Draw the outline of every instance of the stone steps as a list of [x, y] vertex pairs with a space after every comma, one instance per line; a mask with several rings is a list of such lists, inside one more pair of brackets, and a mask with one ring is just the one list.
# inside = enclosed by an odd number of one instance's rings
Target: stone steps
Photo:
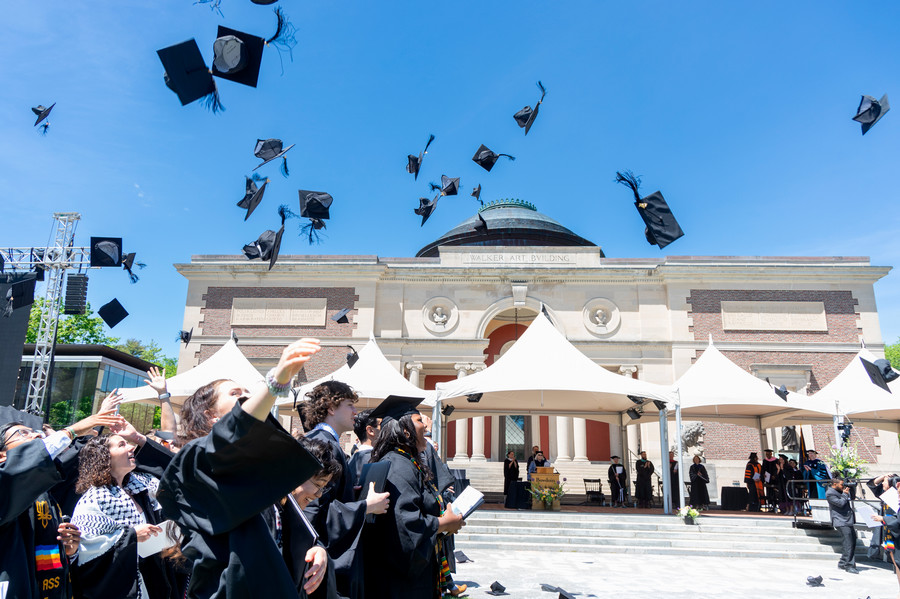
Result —
[[[790, 520], [747, 517], [702, 516], [697, 526], [687, 526], [672, 516], [647, 515], [622, 513], [606, 514], [489, 510], [483, 508], [469, 518], [466, 526], [456, 536], [456, 546], [460, 549], [512, 550], [535, 551], [686, 555], [702, 555], [732, 557], [760, 557], [834, 560], [840, 549], [840, 536], [833, 530], [799, 529], [793, 527]], [[861, 531], [858, 554], [864, 556], [869, 537], [865, 531]]]

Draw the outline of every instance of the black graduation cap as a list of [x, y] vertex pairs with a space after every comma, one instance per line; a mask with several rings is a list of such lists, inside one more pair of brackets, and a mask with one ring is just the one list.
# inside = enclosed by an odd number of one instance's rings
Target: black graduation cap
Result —
[[331, 317], [332, 320], [339, 323], [349, 323], [349, 319], [348, 315], [352, 308], [344, 308]]
[[540, 586], [541, 586], [541, 590], [547, 592], [559, 592], [560, 590], [559, 588], [555, 586], [542, 583]]
[[860, 359], [863, 364], [868, 375], [872, 383], [890, 393], [892, 393], [887, 383], [894, 380], [900, 376], [892, 369], [889, 361], [883, 359], [877, 360], [873, 363], [861, 357]]
[[258, 139], [254, 151], [254, 155], [264, 161], [252, 170], [254, 171], [268, 163], [281, 157], [283, 161], [281, 170], [284, 176], [288, 176], [289, 172], [286, 160], [284, 156], [295, 144], [293, 144], [284, 149], [281, 139], [270, 138], [265, 140]]
[[434, 134], [431, 134], [425, 148], [418, 156], [412, 155], [408, 155], [407, 173], [414, 174], [414, 180], [416, 180], [425, 154], [427, 153], [428, 148], [435, 138]]
[[520, 128], [525, 128], [525, 135], [527, 135], [537, 116], [539, 111], [539, 108], [546, 94], [546, 90], [539, 80], [537, 84], [542, 93], [541, 97], [533, 109], [529, 106], [526, 106], [515, 114], [514, 118]]
[[[244, 198], [237, 203], [238, 207], [243, 208], [247, 210], [245, 222], [262, 201], [265, 190], [269, 180], [254, 173], [252, 177], [246, 177], [245, 192]], [[257, 183], [262, 180], [262, 186], [258, 188]]]
[[192, 327], [189, 331], [181, 330], [178, 335], [178, 340], [186, 345], [190, 343], [192, 337], [193, 329]]
[[6, 295], [6, 304], [3, 310], [3, 317], [10, 317], [15, 309], [31, 305], [34, 301], [35, 283], [36, 279], [33, 277], [26, 278], [12, 283], [7, 290]]
[[36, 126], [48, 117], [50, 113], [55, 105], [55, 103], [46, 108], [42, 105], [38, 105], [37, 107], [32, 107], [32, 111], [37, 117], [34, 126]]
[[242, 251], [248, 259], [260, 259], [264, 261], [270, 259], [276, 236], [276, 232], [271, 230], [267, 230], [260, 235], [257, 240], [244, 246]]
[[684, 234], [660, 191], [641, 198], [639, 191], [641, 180], [630, 171], [616, 172], [616, 181], [632, 189], [635, 199], [635, 205], [646, 226], [645, 233], [648, 242], [652, 245], [657, 245], [661, 250]]
[[823, 577], [820, 575], [815, 577], [809, 576], [807, 578], [807, 585], [814, 587], [824, 586], [823, 581]]
[[788, 399], [788, 391], [785, 385], [783, 385], [779, 388], [774, 387], [771, 383], [768, 377], [766, 377], [766, 382], [773, 386], [776, 395], [780, 397], [782, 400], [787, 401]]
[[499, 153], [499, 154], [492, 151], [483, 144], [481, 144], [472, 159], [476, 163], [487, 171], [490, 172], [500, 156], [508, 157], [511, 161], [515, 161], [515, 157], [508, 154]]
[[436, 209], [437, 203], [440, 197], [439, 193], [435, 198], [430, 200], [427, 198], [419, 198], [419, 207], [413, 210], [415, 214], [422, 216], [422, 220], [420, 226], [423, 226], [430, 216]]
[[286, 206], [281, 206], [278, 211], [281, 221], [281, 228], [276, 232], [269, 260], [269, 271], [273, 268], [279, 255], [281, 243], [285, 228], [284, 224], [289, 212]]
[[353, 347], [348, 345], [347, 347], [350, 349], [350, 353], [347, 354], [346, 359], [347, 364], [350, 369], [357, 363], [359, 359], [359, 355]]
[[117, 267], [122, 265], [122, 238], [114, 237], [91, 237], [90, 246], [90, 266], [95, 267]]
[[98, 310], [98, 314], [109, 327], [113, 328], [128, 316], [128, 313], [117, 299], [113, 299], [108, 303], [104, 305]]
[[480, 182], [473, 190], [471, 194], [471, 196], [475, 198], [483, 207], [484, 203], [480, 198], [482, 188]]
[[182, 105], [186, 105], [202, 98], [207, 108], [213, 112], [224, 110], [214, 81], [195, 40], [192, 38], [184, 42], [156, 51], [165, 69], [164, 79], [166, 84], [178, 97]]
[[483, 233], [487, 231], [488, 229], [487, 223], [479, 211], [476, 215], [479, 221], [479, 222], [475, 223], [474, 227], [477, 232]]
[[218, 27], [217, 37], [213, 47], [214, 55], [212, 75], [252, 87], [257, 87], [259, 72], [265, 47], [270, 44], [290, 50], [297, 43], [293, 36], [295, 30], [281, 8], [275, 8], [277, 22], [275, 34], [268, 39], [222, 26]]
[[490, 590], [485, 592], [490, 595], [497, 596], [509, 595], [509, 593], [505, 593], [506, 587], [501, 584], [497, 581], [494, 581], [490, 586]]
[[457, 195], [459, 187], [460, 178], [452, 178], [442, 175], [441, 180], [442, 182], [440, 187], [434, 183], [430, 183], [431, 189], [433, 191], [440, 190], [440, 195], [445, 196], [450, 196]]
[[155, 432], [155, 436], [166, 441], [170, 442], [174, 440], [174, 432], [158, 430]]
[[329, 209], [333, 201], [333, 197], [329, 194], [324, 192], [303, 190], [299, 190], [300, 214], [300, 218], [309, 218], [310, 222], [302, 227], [302, 232], [308, 236], [310, 244], [319, 240], [317, 231], [326, 228], [325, 220], [330, 218]]
[[140, 269], [146, 268], [146, 264], [139, 262], [135, 263], [136, 253], [132, 252], [125, 255], [122, 261], [123, 269], [127, 271], [129, 275], [132, 284], [138, 282], [139, 278], [132, 270], [136, 265]]
[[423, 400], [423, 398], [390, 395], [383, 400], [371, 413], [370, 418], [374, 419], [378, 418], [382, 418], [382, 424], [391, 419], [398, 420], [404, 416], [419, 413], [417, 407]]
[[879, 100], [863, 94], [856, 115], [851, 118], [861, 124], [862, 135], [865, 135], [867, 131], [883, 117], [890, 109], [887, 93]]

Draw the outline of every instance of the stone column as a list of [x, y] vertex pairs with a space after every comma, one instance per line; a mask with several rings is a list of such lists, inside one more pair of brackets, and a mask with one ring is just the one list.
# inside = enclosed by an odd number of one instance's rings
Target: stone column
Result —
[[484, 416], [478, 416], [472, 418], [473, 425], [472, 430], [472, 453], [470, 461], [475, 462], [482, 462], [487, 461], [484, 452]]
[[406, 367], [409, 373], [408, 377], [410, 382], [416, 387], [420, 387], [420, 374], [423, 368], [423, 364], [419, 362], [407, 362]]
[[556, 418], [557, 448], [557, 462], [570, 462], [572, 459], [569, 450], [569, 431], [568, 429], [570, 417], [558, 416]]
[[586, 419], [575, 417], [573, 420], [574, 460], [572, 461], [585, 463], [589, 461], [587, 457], [587, 442]]
[[[455, 436], [456, 450], [453, 461], [468, 461], [469, 457], [467, 449], [468, 427], [468, 419], [459, 419], [455, 421], [456, 423], [456, 429]], [[455, 368], [457, 371], [457, 377], [461, 378], [465, 376], [469, 364], [456, 364]]]

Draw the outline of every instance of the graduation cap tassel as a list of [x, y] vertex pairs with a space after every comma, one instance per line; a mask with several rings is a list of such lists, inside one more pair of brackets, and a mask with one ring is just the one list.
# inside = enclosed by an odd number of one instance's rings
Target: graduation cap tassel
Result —
[[432, 182], [433, 183], [429, 183], [431, 192], [432, 191], [439, 191], [442, 189], [441, 186], [436, 184]]
[[[278, 7], [274, 10], [277, 20], [276, 31], [272, 37], [266, 40], [265, 44], [274, 46], [279, 53], [279, 58], [284, 51], [288, 54], [291, 61], [293, 60], [292, 51], [297, 44], [296, 33], [296, 29], [284, 13], [282, 8]], [[283, 73], [283, 60], [282, 62], [282, 75]]]
[[427, 152], [430, 145], [434, 140], [435, 138], [434, 134], [430, 134], [429, 140], [426, 144], [424, 151], [423, 149], [423, 154]]
[[321, 236], [318, 230], [327, 228], [324, 221], [320, 219], [310, 219], [310, 222], [301, 227], [301, 232], [307, 236], [310, 245], [321, 243]]
[[640, 177], [634, 175], [632, 171], [617, 172], [616, 173], [616, 182], [628, 186], [633, 191], [636, 201], [642, 200], [639, 193], [639, 189], [641, 181]]
[[207, 110], [215, 114], [226, 110], [221, 102], [217, 86], [213, 92], [203, 97], [201, 101]]
[[283, 226], [287, 218], [293, 218], [297, 216], [296, 214], [292, 212], [290, 208], [287, 205], [283, 204], [278, 207], [278, 213], [281, 219], [281, 223]]
[[221, 0], [196, 0], [194, 3], [195, 5], [200, 4], [208, 4], [210, 8], [213, 12], [216, 12], [219, 16], [224, 18], [224, 15], [221, 9]]
[[286, 157], [283, 157], [283, 160], [281, 170], [282, 175], [286, 178], [290, 175], [286, 159]]
[[128, 274], [130, 279], [130, 281], [133, 285], [139, 281], [139, 277], [129, 269], [127, 269]]
[[539, 101], [539, 105], [542, 102], [546, 94], [546, 90], [541, 81], [539, 80], [537, 83], [537, 85], [541, 91], [542, 93], [541, 97]]
[[254, 172], [251, 176], [251, 180], [258, 183], [259, 182], [265, 181], [265, 177], [264, 177], [260, 174]]
[[39, 132], [42, 136], [46, 136], [50, 125], [49, 123], [45, 123], [38, 128]]
[[506, 157], [512, 161], [515, 161], [516, 159], [514, 156], [506, 154], [501, 153], [497, 155]]

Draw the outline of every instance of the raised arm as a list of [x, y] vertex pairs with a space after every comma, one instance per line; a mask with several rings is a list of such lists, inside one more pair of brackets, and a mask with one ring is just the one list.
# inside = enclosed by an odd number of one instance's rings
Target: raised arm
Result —
[[241, 405], [242, 410], [257, 420], [264, 421], [274, 405], [276, 393], [280, 395], [285, 394], [289, 391], [289, 383], [311, 357], [321, 349], [319, 339], [303, 338], [289, 345], [283, 352], [277, 366], [270, 370], [266, 378], [266, 386], [255, 393]]

